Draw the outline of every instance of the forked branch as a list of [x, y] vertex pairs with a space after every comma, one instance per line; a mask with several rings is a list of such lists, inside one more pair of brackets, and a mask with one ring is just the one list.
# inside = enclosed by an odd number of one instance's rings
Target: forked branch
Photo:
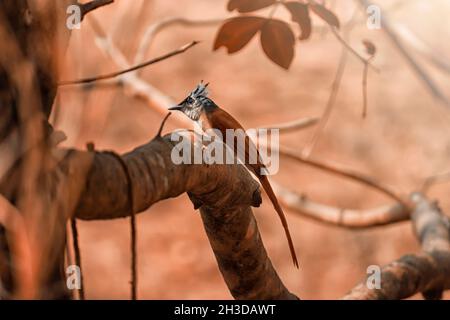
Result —
[[360, 299], [364, 300], [371, 299], [402, 299], [407, 298], [417, 293], [422, 293], [426, 299], [440, 299], [442, 296], [442, 291], [450, 289], [450, 226], [448, 217], [444, 215], [436, 204], [431, 202], [418, 192], [410, 196], [415, 206], [412, 215], [413, 228], [422, 246], [422, 251], [416, 254], [406, 255], [382, 268], [381, 273], [381, 284], [379, 289], [370, 289], [364, 281], [359, 284], [348, 294], [342, 299]]

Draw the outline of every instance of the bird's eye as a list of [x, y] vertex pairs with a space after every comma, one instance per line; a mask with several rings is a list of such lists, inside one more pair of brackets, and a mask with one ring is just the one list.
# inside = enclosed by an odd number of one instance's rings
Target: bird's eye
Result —
[[186, 100], [187, 103], [189, 104], [193, 104], [194, 103], [194, 99], [193, 98], [189, 96]]

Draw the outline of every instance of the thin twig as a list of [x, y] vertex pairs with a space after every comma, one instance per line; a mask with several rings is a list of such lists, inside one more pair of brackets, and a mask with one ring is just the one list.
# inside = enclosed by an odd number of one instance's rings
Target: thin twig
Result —
[[79, 299], [81, 300], [85, 300], [84, 283], [84, 278], [82, 269], [81, 258], [81, 253], [79, 245], [79, 237], [76, 218], [75, 217], [70, 219], [72, 238], [73, 246], [75, 258], [75, 263], [78, 268], [79, 268], [80, 272], [80, 280]]
[[160, 138], [162, 134], [162, 132], [166, 123], [168, 119], [172, 114], [171, 112], [167, 112], [169, 113], [166, 115], [161, 123], [160, 127], [157, 133], [155, 138]]
[[372, 60], [370, 59], [374, 56], [370, 57], [364, 65], [363, 74], [362, 87], [363, 103], [362, 118], [366, 118], [367, 114], [367, 107], [368, 103], [367, 92], [367, 81], [368, 77], [369, 65], [368, 61]]
[[330, 165], [319, 162], [305, 157], [290, 149], [286, 147], [280, 146], [278, 148], [273, 146], [268, 146], [263, 143], [259, 144], [267, 148], [270, 148], [272, 152], [277, 152], [281, 155], [296, 161], [332, 174], [346, 178], [363, 184], [377, 190], [382, 193], [391, 198], [397, 202], [408, 208], [410, 207], [409, 202], [388, 187], [376, 181], [372, 178], [356, 172], [345, 169], [337, 168]]
[[425, 194], [427, 193], [432, 186], [436, 184], [445, 183], [450, 181], [450, 172], [447, 172], [445, 173], [431, 176], [426, 178], [421, 188], [421, 192]]
[[[147, 82], [140, 78], [136, 71], [119, 78], [108, 80], [106, 82], [115, 80], [116, 85], [122, 85], [128, 90], [124, 90], [127, 95], [145, 100], [151, 108], [163, 115], [167, 115], [168, 108], [173, 106], [176, 102], [168, 96]], [[102, 51], [111, 58], [118, 68], [129, 68], [130, 64], [125, 56], [122, 52], [107, 35], [97, 20], [93, 16], [89, 16], [88, 19], [96, 35], [96, 40], [95, 42]], [[191, 125], [191, 123], [189, 119], [179, 113], [172, 114], [172, 120], [174, 120], [180, 125], [184, 126]]]
[[159, 62], [180, 54], [185, 52], [192, 47], [198, 44], [198, 41], [194, 41], [185, 45], [180, 48], [170, 52], [161, 56], [140, 64], [134, 66], [130, 68], [116, 72], [111, 73], [104, 75], [97, 76], [83, 79], [75, 80], [63, 81], [58, 84], [58, 86], [77, 85], [89, 83], [114, 78], [127, 73], [135, 71], [148, 66]]
[[127, 183], [127, 195], [129, 207], [130, 219], [130, 234], [131, 242], [130, 240], [131, 258], [131, 300], [137, 300], [137, 280], [138, 282], [137, 273], [137, 240], [136, 217], [136, 213], [134, 203], [134, 196], [132, 180], [129, 168], [124, 159], [119, 155], [113, 151], [106, 151], [105, 154], [108, 154], [114, 157], [120, 164], [126, 177]]
[[83, 20], [86, 15], [91, 12], [99, 8], [113, 3], [115, 1], [113, 0], [94, 0], [87, 3], [83, 4], [80, 5], [81, 13], [81, 19]]
[[329, 119], [339, 91], [340, 86], [345, 69], [348, 57], [348, 53], [346, 48], [342, 48], [342, 52], [334, 80], [332, 86], [331, 91], [327, 103], [326, 107], [322, 115], [318, 126], [313, 134], [312, 138], [308, 145], [303, 149], [303, 155], [309, 158], [321, 135], [324, 131]]
[[339, 33], [334, 27], [330, 27], [333, 34], [340, 43], [351, 53], [361, 61], [364, 65], [368, 64], [368, 66], [377, 72], [379, 72], [379, 69], [372, 65], [369, 60], [365, 58], [361, 55], [354, 49], [347, 42]]
[[[338, 65], [336, 73], [325, 109], [322, 115], [320, 122], [309, 143], [303, 150], [303, 156], [309, 157], [323, 133], [331, 115], [333, 109], [335, 105], [337, 96], [339, 91], [343, 76], [346, 66], [348, 58], [348, 49], [345, 45], [342, 47], [342, 51]], [[358, 11], [356, 7], [349, 21], [345, 25], [342, 39], [344, 44], [346, 44], [351, 31], [355, 23]], [[364, 65], [368, 65], [365, 62]]]
[[315, 117], [305, 117], [307, 118], [302, 118], [295, 120], [283, 123], [273, 125], [263, 126], [259, 128], [262, 129], [266, 129], [268, 130], [277, 129], [282, 133], [287, 133], [292, 132], [303, 129], [313, 126], [319, 122], [319, 118]]

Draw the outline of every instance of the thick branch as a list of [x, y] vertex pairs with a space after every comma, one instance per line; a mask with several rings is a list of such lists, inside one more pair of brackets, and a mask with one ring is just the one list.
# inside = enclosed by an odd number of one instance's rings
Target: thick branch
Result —
[[446, 290], [450, 289], [450, 231], [448, 218], [444, 216], [436, 204], [429, 201], [423, 195], [416, 193], [411, 198], [415, 205], [415, 208], [412, 214], [413, 228], [421, 243], [423, 251], [417, 254], [407, 255], [382, 268], [381, 277], [381, 289], [369, 289], [364, 281], [358, 285], [348, 294], [342, 299], [360, 299], [364, 300], [371, 299], [402, 299], [407, 298], [419, 292], [423, 293], [426, 298], [433, 299], [440, 298], [442, 294], [442, 290]]
[[[169, 136], [157, 139], [124, 155], [123, 158], [128, 167], [133, 184], [135, 208], [139, 213], [160, 200], [178, 196], [187, 191], [196, 207], [201, 207], [202, 219], [221, 271], [232, 295], [237, 299], [296, 299], [295, 295], [291, 294], [282, 283], [271, 263], [264, 247], [250, 206], [259, 206], [261, 201], [259, 186], [242, 165], [199, 165], [191, 164], [175, 165], [170, 156], [175, 144]], [[75, 217], [86, 220], [119, 218], [129, 216], [126, 178], [119, 162], [108, 153], [92, 153], [93, 164], [86, 180], [85, 191], [80, 200]], [[71, 157], [75, 157], [86, 153], [73, 151]]]

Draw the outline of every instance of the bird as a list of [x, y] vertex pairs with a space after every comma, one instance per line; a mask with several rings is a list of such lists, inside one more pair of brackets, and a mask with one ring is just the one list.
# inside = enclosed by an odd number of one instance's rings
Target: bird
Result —
[[236, 144], [230, 145], [231, 143], [225, 139], [227, 130], [241, 130], [245, 136], [245, 156], [249, 156], [250, 149], [256, 150], [257, 154], [256, 161], [243, 161], [248, 170], [256, 176], [265, 191], [280, 219], [285, 232], [294, 266], [299, 269], [298, 261], [286, 218], [282, 208], [279, 203], [266, 174], [263, 174], [267, 169], [261, 158], [259, 153], [256, 147], [250, 138], [245, 132], [243, 127], [236, 119], [223, 109], [218, 106], [209, 96], [208, 87], [209, 83], [204, 84], [202, 80], [197, 86], [183, 101], [168, 109], [172, 111], [179, 111], [183, 113], [189, 118], [196, 123], [203, 129], [208, 128], [218, 130], [221, 134], [223, 141], [232, 149], [235, 154], [237, 153]]

